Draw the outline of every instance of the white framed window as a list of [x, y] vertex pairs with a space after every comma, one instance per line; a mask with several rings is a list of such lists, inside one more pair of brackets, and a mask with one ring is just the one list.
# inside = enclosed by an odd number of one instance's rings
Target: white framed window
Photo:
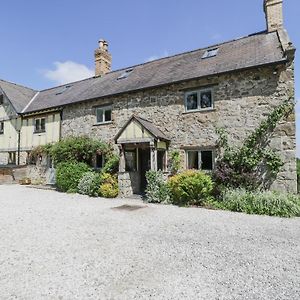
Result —
[[46, 118], [36, 118], [34, 121], [34, 133], [41, 133], [46, 132]]
[[4, 134], [4, 122], [2, 122], [4, 121], [0, 122], [0, 134]]
[[111, 106], [97, 107], [96, 110], [96, 123], [98, 124], [107, 123], [112, 121], [112, 106], [110, 105]]
[[203, 170], [210, 171], [214, 169], [214, 151], [212, 150], [186, 150], [186, 168], [188, 169]]
[[194, 111], [209, 110], [214, 108], [213, 90], [210, 88], [206, 89], [204, 89], [186, 92], [185, 95], [185, 108], [186, 112]]

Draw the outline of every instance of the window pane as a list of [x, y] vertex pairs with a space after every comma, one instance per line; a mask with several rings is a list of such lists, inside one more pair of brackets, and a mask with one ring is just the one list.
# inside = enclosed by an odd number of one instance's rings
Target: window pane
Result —
[[166, 151], [158, 151], [157, 154], [157, 169], [163, 171], [165, 171], [166, 167], [165, 163], [165, 159]]
[[186, 152], [188, 153], [188, 165], [188, 169], [196, 169], [196, 171], [199, 167], [198, 151], [190, 151]]
[[212, 95], [211, 91], [204, 91], [206, 92], [201, 92], [200, 107], [203, 108], [208, 108], [212, 107]]
[[111, 109], [107, 110], [105, 110], [105, 120], [106, 122], [111, 121]]
[[213, 168], [213, 158], [212, 151], [202, 151], [201, 154], [201, 161], [202, 159], [201, 168], [203, 170], [212, 170]]
[[96, 157], [96, 168], [102, 168], [103, 166], [103, 155], [97, 154]]
[[36, 119], [35, 122], [35, 131], [39, 131], [40, 129], [40, 119]]
[[46, 122], [45, 118], [42, 118], [41, 121], [41, 131], [45, 131], [45, 120]]
[[125, 170], [128, 172], [138, 171], [137, 170], [137, 164], [136, 151], [125, 151], [125, 160], [126, 166]]
[[103, 121], [103, 109], [98, 109], [100, 108], [96, 109], [97, 121], [97, 123], [102, 123]]
[[195, 93], [191, 93], [187, 95], [186, 100], [186, 109], [189, 110], [194, 110], [198, 108], [198, 96], [197, 92], [193, 92]]

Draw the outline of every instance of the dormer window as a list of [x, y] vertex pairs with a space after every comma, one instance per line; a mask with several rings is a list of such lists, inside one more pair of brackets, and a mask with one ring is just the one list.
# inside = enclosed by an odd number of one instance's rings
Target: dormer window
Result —
[[4, 101], [4, 97], [3, 94], [0, 94], [0, 105], [3, 105]]
[[118, 80], [127, 78], [133, 70], [134, 69], [129, 69], [127, 70], [120, 75], [117, 79]]
[[208, 110], [213, 109], [213, 96], [212, 89], [203, 89], [199, 90], [187, 92], [186, 91], [185, 98], [185, 108], [186, 112], [195, 111]]
[[219, 48], [216, 48], [207, 50], [206, 51], [202, 57], [202, 59], [208, 58], [216, 56], [219, 50]]

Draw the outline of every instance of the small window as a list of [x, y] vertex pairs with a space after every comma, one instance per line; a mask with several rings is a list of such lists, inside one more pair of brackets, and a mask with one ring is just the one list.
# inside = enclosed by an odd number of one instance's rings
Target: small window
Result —
[[9, 152], [8, 155], [8, 164], [10, 164], [15, 165], [16, 163], [16, 152]]
[[214, 108], [213, 107], [213, 98], [212, 89], [205, 89], [203, 90], [188, 92], [185, 95], [185, 107], [187, 112], [190, 111], [206, 110]]
[[101, 154], [96, 154], [96, 169], [102, 169], [104, 165], [104, 156]]
[[134, 69], [129, 69], [127, 70], [120, 75], [117, 79], [118, 80], [127, 78], [133, 70]]
[[0, 134], [4, 134], [4, 122], [0, 122]]
[[189, 93], [186, 98], [186, 109], [189, 110], [197, 110], [198, 108], [198, 92], [191, 92], [193, 93]]
[[157, 153], [157, 169], [161, 171], [166, 171], [167, 167], [166, 155], [166, 151], [164, 150], [158, 150]]
[[192, 151], [187, 151], [187, 169], [204, 170], [209, 170], [207, 171], [213, 170], [214, 166], [213, 157], [213, 151], [209, 150], [202, 151], [200, 150], [194, 150]]
[[136, 150], [126, 150], [125, 153], [125, 171], [128, 172], [133, 172], [137, 171], [137, 155]]
[[202, 59], [213, 57], [217, 55], [219, 49], [217, 48], [213, 48], [215, 49], [210, 49], [206, 51], [202, 57]]
[[112, 107], [110, 106], [106, 106], [108, 107], [100, 107], [96, 108], [96, 114], [97, 124], [105, 123], [107, 122], [111, 122], [112, 118]]
[[4, 97], [3, 94], [0, 94], [0, 105], [3, 105], [4, 101]]
[[46, 119], [44, 118], [37, 118], [39, 119], [35, 119], [35, 125], [34, 132], [37, 133], [41, 133], [46, 131]]

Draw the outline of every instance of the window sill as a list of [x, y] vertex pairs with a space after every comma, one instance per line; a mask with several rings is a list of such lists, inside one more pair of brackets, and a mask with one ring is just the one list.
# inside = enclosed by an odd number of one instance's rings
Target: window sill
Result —
[[47, 132], [45, 131], [37, 131], [33, 132], [33, 134], [45, 134]]
[[200, 109], [194, 110], [184, 111], [183, 114], [198, 113], [204, 113], [216, 111], [216, 109], [214, 108], [209, 108], [205, 109]]
[[92, 125], [94, 126], [99, 126], [111, 124], [114, 122], [111, 121], [106, 121], [108, 122], [96, 123]]

